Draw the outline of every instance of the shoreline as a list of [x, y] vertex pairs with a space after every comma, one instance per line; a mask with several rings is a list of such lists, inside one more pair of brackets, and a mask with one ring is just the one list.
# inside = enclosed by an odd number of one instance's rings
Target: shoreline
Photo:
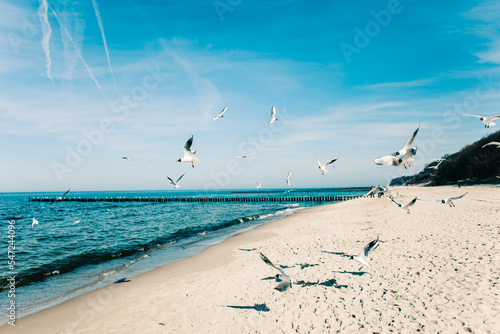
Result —
[[[389, 328], [398, 331], [423, 329], [433, 331], [447, 329], [462, 332], [469, 328], [478, 333], [493, 333], [494, 325], [500, 325], [500, 303], [498, 287], [499, 265], [497, 222], [500, 192], [497, 186], [465, 186], [461, 188], [446, 186], [442, 187], [395, 187], [398, 202], [406, 203], [415, 195], [426, 200], [469, 193], [452, 208], [438, 203], [416, 203], [410, 215], [385, 199], [364, 198], [304, 209], [286, 217], [266, 223], [231, 237], [188, 258], [165, 265], [135, 277], [124, 283], [114, 284], [89, 292], [57, 305], [16, 320], [16, 327], [2, 325], [0, 333], [32, 333], [43, 328], [44, 332], [73, 333], [106, 332], [134, 333], [139, 331], [158, 333], [183, 332], [258, 332], [358, 330], [366, 328], [384, 332]], [[283, 293], [272, 289], [276, 284], [271, 277], [277, 273], [259, 259], [257, 251], [262, 252], [277, 265], [286, 265], [285, 271], [293, 277], [294, 287]], [[367, 241], [379, 235], [382, 242], [372, 256], [372, 267], [361, 269], [346, 257], [357, 254]]]

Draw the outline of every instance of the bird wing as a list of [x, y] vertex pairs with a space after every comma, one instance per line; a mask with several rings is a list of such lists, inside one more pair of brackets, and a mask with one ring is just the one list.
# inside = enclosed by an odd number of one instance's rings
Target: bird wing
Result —
[[414, 132], [409, 138], [406, 143], [404, 147], [406, 149], [410, 148], [415, 138], [418, 133], [420, 127], [420, 123], [417, 128]]
[[337, 160], [339, 159], [337, 158], [335, 159], [333, 159], [325, 163], [325, 167], [330, 164], [331, 164]]
[[368, 258], [369, 256], [370, 251], [371, 251], [378, 247], [379, 243], [379, 236], [377, 236], [377, 239], [373, 240], [366, 245], [365, 246], [363, 249], [364, 256]]
[[184, 150], [185, 155], [192, 155], [195, 153], [191, 151], [191, 147], [193, 142], [193, 134], [184, 145], [183, 148], [183, 152]]
[[491, 116], [486, 118], [487, 121], [496, 120], [496, 119], [500, 119], [500, 115], [496, 115], [498, 116]]
[[465, 193], [460, 196], [448, 198], [451, 200], [454, 200], [459, 199], [465, 196], [468, 192]]
[[289, 179], [292, 173], [290, 170], [286, 178]]
[[322, 167], [322, 165], [318, 159], [317, 158], [316, 156], [315, 159], [316, 159], [319, 166], [320, 167]]
[[396, 160], [397, 160], [394, 156], [390, 155], [382, 157], [375, 159], [374, 158], [374, 163], [378, 165], [395, 165], [394, 162]]
[[483, 116], [468, 114], [462, 113], [462, 115], [474, 117], [481, 118], [483, 118]]
[[171, 183], [174, 184], [176, 183], [168, 176], [167, 175], [167, 179], [170, 180]]
[[398, 203], [391, 197], [393, 196], [389, 196], [388, 198], [387, 196], [388, 200], [389, 200], [395, 204], [399, 206], [400, 206], [402, 205]]
[[177, 180], [176, 183], [178, 183], [182, 178], [185, 174], [184, 172]]
[[409, 207], [415, 204], [417, 200], [417, 197], [414, 198], [414, 199], [409, 202], [406, 206], [407, 207]]
[[271, 119], [274, 119], [276, 114], [275, 107], [276, 106], [272, 106], [271, 111]]
[[282, 274], [286, 276], [286, 275], [282, 269], [275, 266], [265, 255], [260, 252], [259, 253], [259, 254], [261, 258], [265, 263], [279, 271]]
[[483, 148], [487, 146], [494, 145], [499, 145], [500, 147], [500, 142], [497, 142], [494, 141], [490, 142], [486, 144], [483, 146], [481, 147]]

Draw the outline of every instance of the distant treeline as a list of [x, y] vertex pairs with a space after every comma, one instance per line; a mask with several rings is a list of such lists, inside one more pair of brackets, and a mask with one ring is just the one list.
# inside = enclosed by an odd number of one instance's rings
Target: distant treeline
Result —
[[445, 155], [441, 164], [435, 169], [431, 167], [438, 165], [439, 161], [434, 161], [425, 167], [425, 169], [416, 175], [397, 178], [392, 180], [390, 185], [413, 185], [422, 184], [427, 186], [457, 184], [465, 185], [490, 183], [495, 184], [500, 183], [500, 150], [495, 144], [482, 148], [486, 144], [493, 141], [500, 142], [500, 131], [498, 131], [470, 145], [467, 145], [458, 152], [451, 155]]

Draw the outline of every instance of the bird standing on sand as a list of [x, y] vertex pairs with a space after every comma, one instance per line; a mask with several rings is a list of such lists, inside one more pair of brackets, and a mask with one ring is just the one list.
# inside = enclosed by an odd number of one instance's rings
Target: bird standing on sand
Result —
[[462, 115], [468, 116], [475, 117], [479, 118], [485, 125], [485, 128], [489, 128], [491, 126], [497, 125], [491, 121], [493, 120], [500, 119], [500, 115], [487, 117], [485, 116], [468, 114], [462, 113]]
[[275, 266], [265, 255], [260, 252], [259, 253], [259, 254], [261, 258], [265, 263], [279, 271], [280, 273], [275, 276], [278, 282], [280, 279], [280, 283], [274, 288], [277, 290], [281, 292], [283, 292], [292, 287], [292, 282], [290, 276], [287, 275], [282, 269]]
[[272, 106], [271, 110], [271, 114], [270, 119], [268, 122], [269, 123], [274, 123], [272, 122], [279, 120], [276, 117], [276, 113], [275, 106]]
[[32, 227], [33, 229], [34, 225], [37, 225], [39, 223], [38, 220], [37, 221], [34, 217], [32, 220]]
[[168, 175], [167, 177], [170, 181], [171, 183], [176, 189], [180, 187], [178, 183], [179, 183], [182, 178], [185, 174], [184, 172], [176, 181], [173, 181]]
[[324, 174], [329, 171], [326, 168], [327, 165], [331, 164], [337, 160], [338, 160], [338, 158], [327, 161], [324, 165], [321, 164], [319, 160], [315, 157], [319, 166], [320, 173], [321, 172], [324, 176]]
[[225, 111], [226, 111], [227, 107], [223, 107], [225, 108], [217, 115], [211, 120], [214, 121], [219, 118], [222, 118]]
[[193, 134], [188, 140], [183, 147], [184, 156], [178, 160], [176, 161], [178, 162], [187, 163], [191, 163], [193, 168], [195, 167], [193, 162], [198, 162], [201, 160], [193, 155], [197, 152], [195, 151], [191, 151], [191, 147], [193, 142]]
[[368, 262], [369, 260], [369, 253], [373, 250], [378, 247], [379, 243], [379, 237], [376, 237], [378, 238], [370, 242], [366, 245], [364, 247], [360, 254], [356, 256], [353, 256], [350, 258], [358, 262], [363, 266], [371, 267], [370, 266]]
[[49, 203], [52, 204], [57, 201], [62, 200], [62, 197], [69, 193], [71, 189], [68, 189], [66, 192], [51, 202]]
[[487, 146], [497, 145], [496, 149], [497, 148], [500, 148], [500, 142], [497, 142], [493, 141], [488, 143], [481, 147], [484, 148]]
[[407, 204], [405, 205], [398, 203], [394, 200], [392, 196], [388, 196], [390, 197], [387, 197], [390, 201], [397, 205], [401, 208], [407, 211], [408, 214], [410, 214], [410, 207], [414, 205], [416, 203], [417, 199], [417, 197], [416, 197]]
[[286, 183], [287, 181], [288, 186], [292, 185], [290, 183], [291, 172], [292, 173], [290, 170], [286, 178], [285, 179]]

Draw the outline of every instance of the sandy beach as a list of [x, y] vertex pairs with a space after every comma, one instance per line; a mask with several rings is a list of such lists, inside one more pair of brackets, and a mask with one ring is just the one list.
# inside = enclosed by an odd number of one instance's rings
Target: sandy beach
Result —
[[[500, 222], [500, 188], [496, 186], [446, 187], [429, 188], [417, 187], [398, 187], [396, 201], [407, 204], [415, 196], [423, 200], [434, 200], [468, 193], [465, 197], [456, 201], [454, 207], [435, 202], [417, 202], [409, 215], [385, 198], [364, 198], [302, 210], [290, 216], [235, 236], [192, 257], [83, 295], [49, 309], [18, 319], [15, 327], [7, 325], [0, 327], [0, 333], [336, 333], [500, 333]], [[260, 251], [292, 277], [293, 287], [285, 292], [276, 291], [274, 275], [278, 272], [260, 260]], [[348, 256], [358, 254], [365, 244], [378, 236], [381, 242], [371, 255], [371, 267], [363, 267]]]

